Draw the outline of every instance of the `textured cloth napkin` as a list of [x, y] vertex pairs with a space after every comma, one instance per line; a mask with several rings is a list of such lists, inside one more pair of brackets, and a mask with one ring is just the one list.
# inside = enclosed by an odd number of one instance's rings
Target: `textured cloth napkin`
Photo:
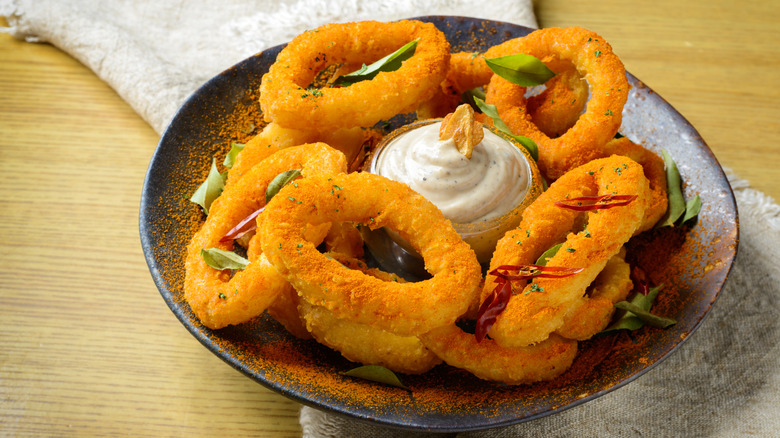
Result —
[[49, 42], [67, 52], [91, 69], [136, 110], [158, 133], [162, 132], [186, 98], [207, 80], [240, 61], [266, 48], [286, 42], [304, 31], [326, 23], [365, 20], [386, 21], [425, 15], [457, 15], [507, 21], [531, 27], [537, 27], [530, 0], [494, 0], [477, 8], [469, 0], [387, 0], [379, 2], [364, 0], [237, 0], [217, 1], [195, 0], [124, 0], [112, 1], [90, 0], [0, 0], [0, 15], [6, 17], [11, 26], [7, 31], [20, 38], [35, 42]]
[[[479, 4], [466, 0], [417, 0], [372, 2], [365, 0], [258, 0], [233, 0], [216, 2], [180, 0], [99, 1], [95, 0], [0, 0], [0, 15], [5, 16], [11, 27], [3, 30], [28, 41], [49, 42], [74, 56], [110, 85], [157, 131], [161, 133], [185, 98], [208, 79], [246, 57], [324, 23], [371, 19], [383, 21], [423, 15], [460, 15], [505, 21], [536, 27], [530, 0], [493, 0]], [[730, 174], [740, 214], [740, 241], [737, 259], [721, 297], [698, 331], [669, 358], [641, 378], [609, 394], [558, 414], [510, 427], [457, 435], [462, 437], [569, 436], [780, 436], [780, 264], [780, 207], [762, 193], [750, 189], [746, 182]], [[304, 437], [375, 437], [418, 436], [412, 433], [383, 428], [303, 407], [300, 418]]]

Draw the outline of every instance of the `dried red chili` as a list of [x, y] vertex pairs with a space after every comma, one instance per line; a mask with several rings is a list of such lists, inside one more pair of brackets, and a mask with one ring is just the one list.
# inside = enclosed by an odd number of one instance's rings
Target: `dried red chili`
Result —
[[[478, 342], [485, 338], [490, 328], [495, 323], [497, 318], [505, 309], [512, 295], [512, 281], [526, 280], [534, 278], [557, 278], [570, 276], [583, 271], [583, 268], [573, 268], [554, 266], [542, 266], [531, 264], [527, 265], [502, 265], [490, 271], [489, 275], [496, 275], [496, 286], [480, 307], [476, 323], [475, 336]], [[509, 272], [517, 272], [517, 274], [509, 274]]]
[[634, 290], [640, 293], [645, 296], [647, 296], [651, 289], [649, 281], [646, 272], [638, 266], [633, 266], [630, 275], [634, 285]]
[[225, 242], [233, 240], [238, 239], [246, 234], [251, 231], [255, 230], [257, 227], [257, 222], [255, 219], [264, 209], [266, 207], [261, 207], [241, 221], [224, 236], [220, 240], [220, 242]]
[[497, 316], [501, 314], [506, 307], [512, 294], [512, 287], [510, 282], [499, 277], [497, 280], [497, 285], [486, 300], [482, 304], [479, 310], [476, 323], [475, 336], [478, 343], [485, 338], [490, 328], [495, 323]]
[[[521, 280], [525, 280], [533, 278], [553, 278], [564, 277], [581, 272], [584, 268], [572, 268], [556, 266], [544, 266], [532, 264], [526, 265], [502, 265], [490, 271], [488, 275], [493, 275], [510, 281]], [[503, 271], [517, 271], [518, 274], [513, 275]]]
[[638, 195], [609, 195], [595, 196], [586, 196], [555, 202], [556, 206], [578, 211], [583, 211], [596, 210], [628, 205], [630, 203], [638, 197]]

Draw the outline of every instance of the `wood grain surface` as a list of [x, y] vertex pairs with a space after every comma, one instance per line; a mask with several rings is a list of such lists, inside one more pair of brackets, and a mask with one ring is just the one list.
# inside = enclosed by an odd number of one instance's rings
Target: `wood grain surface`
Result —
[[[0, 436], [301, 436], [297, 418], [300, 405], [269, 391], [238, 373], [201, 346], [178, 322], [159, 295], [148, 272], [138, 237], [138, 211], [142, 180], [159, 137], [112, 90], [81, 64], [51, 45], [20, 42], [0, 34]], [[697, 128], [721, 162], [757, 189], [780, 200], [780, 104], [780, 25], [780, 1], [735, 2], [726, 0], [602, 2], [546, 0], [534, 2], [540, 26], [583, 26], [598, 32], [611, 43], [630, 71], [665, 98]]]

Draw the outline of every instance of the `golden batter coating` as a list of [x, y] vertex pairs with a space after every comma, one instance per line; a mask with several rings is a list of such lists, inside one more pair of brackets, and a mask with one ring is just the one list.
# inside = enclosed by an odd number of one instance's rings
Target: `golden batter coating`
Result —
[[[284, 127], [296, 127], [307, 125], [306, 130], [331, 131], [339, 128], [368, 127], [399, 114], [413, 112], [420, 104], [433, 96], [446, 74], [449, 58], [449, 41], [433, 24], [410, 20], [389, 23], [367, 21], [354, 23], [328, 24], [297, 36], [282, 50], [262, 81], [260, 102], [267, 121], [273, 121]], [[332, 64], [371, 64], [414, 40], [418, 40], [415, 53], [393, 72], [381, 72], [372, 79], [356, 83], [346, 87], [309, 89], [317, 73]]]
[[[547, 266], [557, 266], [584, 270], [574, 275], [560, 278], [538, 278], [524, 287], [520, 285], [503, 312], [489, 331], [489, 335], [502, 346], [511, 347], [533, 345], [546, 339], [550, 334], [563, 326], [567, 315], [579, 304], [586, 290], [606, 264], [638, 230], [642, 222], [650, 195], [649, 184], [640, 165], [626, 157], [614, 156], [590, 162], [570, 171], [554, 183], [524, 211], [522, 223], [499, 241], [491, 263], [491, 270], [503, 265], [532, 265], [542, 253], [558, 243], [563, 242], [561, 249], [547, 262]], [[582, 212], [556, 206], [556, 202], [587, 196], [599, 196], [604, 195], [637, 195], [628, 205], [587, 212], [586, 229], [580, 229]], [[483, 300], [496, 286], [496, 278], [488, 274], [483, 291]]]
[[322, 143], [317, 143], [284, 149], [272, 155], [255, 166], [238, 182], [226, 188], [219, 198], [214, 201], [204, 224], [193, 237], [189, 245], [185, 262], [184, 295], [190, 306], [203, 324], [214, 329], [244, 322], [262, 313], [276, 298], [279, 294], [291, 288], [288, 282], [278, 274], [262, 253], [254, 253], [246, 269], [236, 271], [231, 277], [230, 272], [217, 270], [209, 266], [201, 256], [201, 249], [216, 248], [229, 251], [233, 249], [233, 241], [224, 242], [220, 241], [233, 227], [251, 214], [265, 205], [266, 188], [272, 179], [282, 172], [293, 169], [301, 169], [303, 175], [324, 174], [328, 175], [346, 171], [347, 162], [343, 154]]
[[[460, 237], [450, 223], [432, 203], [402, 184], [374, 174], [354, 173], [302, 179], [296, 186], [287, 186], [271, 201], [265, 211], [266, 216], [261, 230], [263, 251], [277, 269], [308, 302], [327, 308], [338, 318], [374, 325], [389, 332], [404, 336], [415, 335], [453, 322], [466, 311], [478, 295], [481, 278], [480, 267], [473, 251]], [[396, 231], [420, 253], [432, 278], [415, 283], [390, 283], [347, 268], [317, 251], [316, 244], [305, 239], [301, 231], [304, 224], [351, 221], [372, 228], [387, 227]]]

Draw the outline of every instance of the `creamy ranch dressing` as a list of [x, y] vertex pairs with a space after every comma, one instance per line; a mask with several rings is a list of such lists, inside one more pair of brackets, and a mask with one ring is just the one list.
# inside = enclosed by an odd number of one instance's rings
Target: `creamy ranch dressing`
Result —
[[489, 221], [509, 212], [522, 202], [530, 186], [530, 167], [523, 154], [511, 143], [483, 127], [484, 139], [475, 146], [470, 160], [460, 153], [452, 139], [439, 141], [439, 122], [416, 128], [386, 144], [378, 156], [371, 171], [397, 181], [403, 182], [435, 204], [451, 222], [464, 224]]

